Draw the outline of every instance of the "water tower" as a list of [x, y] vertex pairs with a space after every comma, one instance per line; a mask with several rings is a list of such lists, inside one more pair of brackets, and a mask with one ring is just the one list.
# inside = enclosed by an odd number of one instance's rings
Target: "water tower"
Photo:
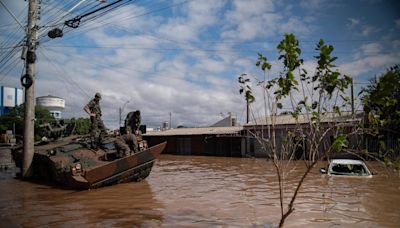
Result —
[[44, 108], [48, 110], [54, 118], [59, 119], [63, 118], [62, 117], [62, 111], [64, 110], [65, 106], [65, 100], [62, 98], [54, 96], [49, 95], [47, 96], [36, 97], [36, 105]]

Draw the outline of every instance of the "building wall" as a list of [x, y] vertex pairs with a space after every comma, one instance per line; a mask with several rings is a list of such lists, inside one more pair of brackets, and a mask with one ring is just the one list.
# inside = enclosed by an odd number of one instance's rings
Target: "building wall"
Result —
[[212, 125], [210, 126], [213, 127], [226, 127], [237, 126], [238, 124], [237, 125], [237, 120], [236, 116], [231, 113], [229, 113], [229, 116], [228, 116], [223, 119]]
[[[284, 142], [288, 140], [288, 132], [293, 131], [298, 127], [289, 124], [287, 125], [282, 125], [276, 126], [275, 132], [276, 136], [276, 142], [278, 153], [282, 153], [284, 151], [282, 147], [288, 145]], [[253, 139], [249, 139], [250, 143], [248, 153], [250, 156], [261, 157], [269, 157], [272, 155], [272, 151], [264, 149], [260, 142], [254, 138]], [[320, 144], [319, 151], [320, 156], [330, 147], [333, 142], [334, 138], [334, 130], [330, 130], [325, 136]], [[301, 146], [294, 148], [292, 147], [291, 149], [294, 153], [295, 158], [300, 159], [304, 154], [307, 156], [309, 145], [307, 145], [307, 139], [298, 142]], [[245, 128], [246, 129], [263, 138], [268, 140], [268, 128], [265, 126], [253, 126]], [[352, 136], [348, 137], [349, 144], [349, 148], [354, 149], [358, 149], [359, 138]], [[309, 124], [302, 124], [300, 127], [305, 135], [309, 132]], [[353, 126], [349, 126], [343, 129], [343, 133], [350, 132]], [[326, 122], [325, 126], [326, 130], [329, 125], [330, 124]]]
[[21, 89], [2, 86], [0, 88], [0, 115], [6, 114], [7, 113], [11, 111], [11, 109], [17, 106], [22, 104], [24, 100], [24, 94], [22, 89]]
[[237, 137], [225, 136], [216, 137], [215, 135], [189, 135], [187, 136], [143, 136], [150, 146], [158, 144], [162, 142], [167, 141], [167, 145], [165, 150], [162, 152], [165, 154], [185, 155], [216, 156], [229, 156], [242, 157], [242, 137], [238, 136]]

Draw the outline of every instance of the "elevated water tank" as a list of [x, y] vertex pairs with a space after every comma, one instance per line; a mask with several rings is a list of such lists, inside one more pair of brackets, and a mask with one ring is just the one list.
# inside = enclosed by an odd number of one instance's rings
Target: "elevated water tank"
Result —
[[54, 118], [59, 119], [63, 118], [62, 117], [62, 111], [64, 110], [65, 106], [65, 100], [62, 98], [50, 95], [46, 96], [36, 97], [36, 105], [44, 108], [48, 110]]

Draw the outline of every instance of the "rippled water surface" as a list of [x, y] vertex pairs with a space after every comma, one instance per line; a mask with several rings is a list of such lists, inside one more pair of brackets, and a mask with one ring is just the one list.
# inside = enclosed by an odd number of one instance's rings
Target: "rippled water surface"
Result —
[[[67, 227], [77, 226], [92, 227], [261, 227], [277, 226], [280, 214], [277, 182], [272, 163], [263, 159], [204, 157], [162, 155], [157, 161], [149, 177], [144, 182], [122, 184], [93, 190], [79, 191], [66, 190], [51, 186], [26, 182], [14, 179], [12, 173], [0, 172], [0, 227], [40, 227], [44, 226]], [[379, 173], [372, 178], [327, 177], [319, 173], [319, 168], [325, 164], [321, 163], [308, 177], [295, 205], [296, 211], [287, 219], [286, 227], [400, 227], [400, 178], [388, 172], [376, 163], [368, 163], [372, 170]], [[300, 177], [299, 173], [304, 169], [301, 162], [292, 162], [291, 166], [295, 167], [286, 179], [286, 195], [292, 193], [295, 181]]]

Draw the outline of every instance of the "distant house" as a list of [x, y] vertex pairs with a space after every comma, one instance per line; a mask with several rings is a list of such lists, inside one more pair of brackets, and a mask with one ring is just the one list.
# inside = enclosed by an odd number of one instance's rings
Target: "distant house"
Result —
[[[283, 144], [288, 138], [288, 132], [290, 131], [294, 132], [298, 128], [303, 132], [302, 137], [306, 137], [307, 133], [310, 129], [310, 121], [311, 117], [306, 114], [302, 114], [298, 116], [297, 120], [290, 114], [285, 115], [279, 115], [275, 116], [273, 121], [271, 121], [271, 117], [257, 119], [245, 125], [243, 130], [248, 133], [249, 142], [246, 150], [250, 156], [261, 157], [268, 157], [272, 151], [267, 151], [263, 149], [261, 144], [252, 136], [256, 135], [265, 139], [271, 138], [272, 126], [275, 128], [276, 140], [276, 144], [280, 150]], [[321, 119], [321, 124], [322, 128], [327, 129], [334, 126], [341, 126], [344, 132], [350, 132], [352, 128], [361, 122], [363, 113], [358, 113], [354, 116], [349, 112], [343, 112], [339, 115], [336, 113], [323, 113]], [[333, 131], [328, 131], [321, 144], [320, 152], [326, 151], [334, 140]], [[347, 139], [350, 141], [350, 147], [357, 148], [362, 136], [355, 135]], [[301, 154], [307, 153], [307, 146], [309, 145], [303, 143], [301, 149], [300, 147], [295, 150], [296, 156], [299, 158]], [[298, 131], [297, 134], [301, 134]]]
[[[306, 138], [307, 134], [310, 129], [310, 118], [305, 114], [298, 116], [297, 120], [289, 114], [287, 115], [277, 115], [272, 122], [270, 117], [257, 119], [243, 126], [229, 126], [233, 123], [231, 115], [218, 122], [211, 127], [193, 128], [183, 128], [171, 129], [163, 131], [150, 131], [142, 136], [148, 141], [150, 146], [164, 141], [168, 142], [166, 149], [163, 153], [182, 155], [201, 155], [224, 156], [245, 157], [249, 156], [260, 157], [269, 157], [272, 151], [264, 150], [257, 137], [261, 137], [267, 140], [271, 138], [271, 130], [274, 125], [278, 150], [284, 145], [284, 141], [288, 139], [288, 133], [301, 129], [295, 133], [300, 136], [302, 147], [294, 149], [295, 157], [300, 158], [302, 154], [307, 154], [308, 147]], [[348, 112], [342, 112], [341, 115], [333, 113], [326, 113], [322, 114], [321, 123], [322, 128], [327, 129], [334, 126], [341, 126], [343, 133], [350, 132], [358, 124], [361, 122], [363, 113], [358, 113], [353, 116]], [[334, 131], [330, 130], [324, 137], [320, 147], [320, 152], [326, 151], [332, 143], [334, 139]], [[353, 135], [348, 137], [349, 145], [350, 148], [359, 148], [362, 141], [362, 135]], [[226, 124], [228, 126], [220, 127]]]
[[242, 134], [243, 127], [236, 126], [234, 127], [212, 127], [190, 128], [183, 128], [171, 129], [163, 131], [156, 131], [148, 132], [142, 136], [147, 140], [149, 145], [154, 145], [167, 140], [167, 146], [163, 153], [182, 155], [200, 155], [223, 156], [242, 157], [245, 153], [245, 142]]
[[226, 117], [212, 125], [209, 127], [229, 127], [238, 126], [237, 117], [233, 113], [229, 112], [227, 117]]

